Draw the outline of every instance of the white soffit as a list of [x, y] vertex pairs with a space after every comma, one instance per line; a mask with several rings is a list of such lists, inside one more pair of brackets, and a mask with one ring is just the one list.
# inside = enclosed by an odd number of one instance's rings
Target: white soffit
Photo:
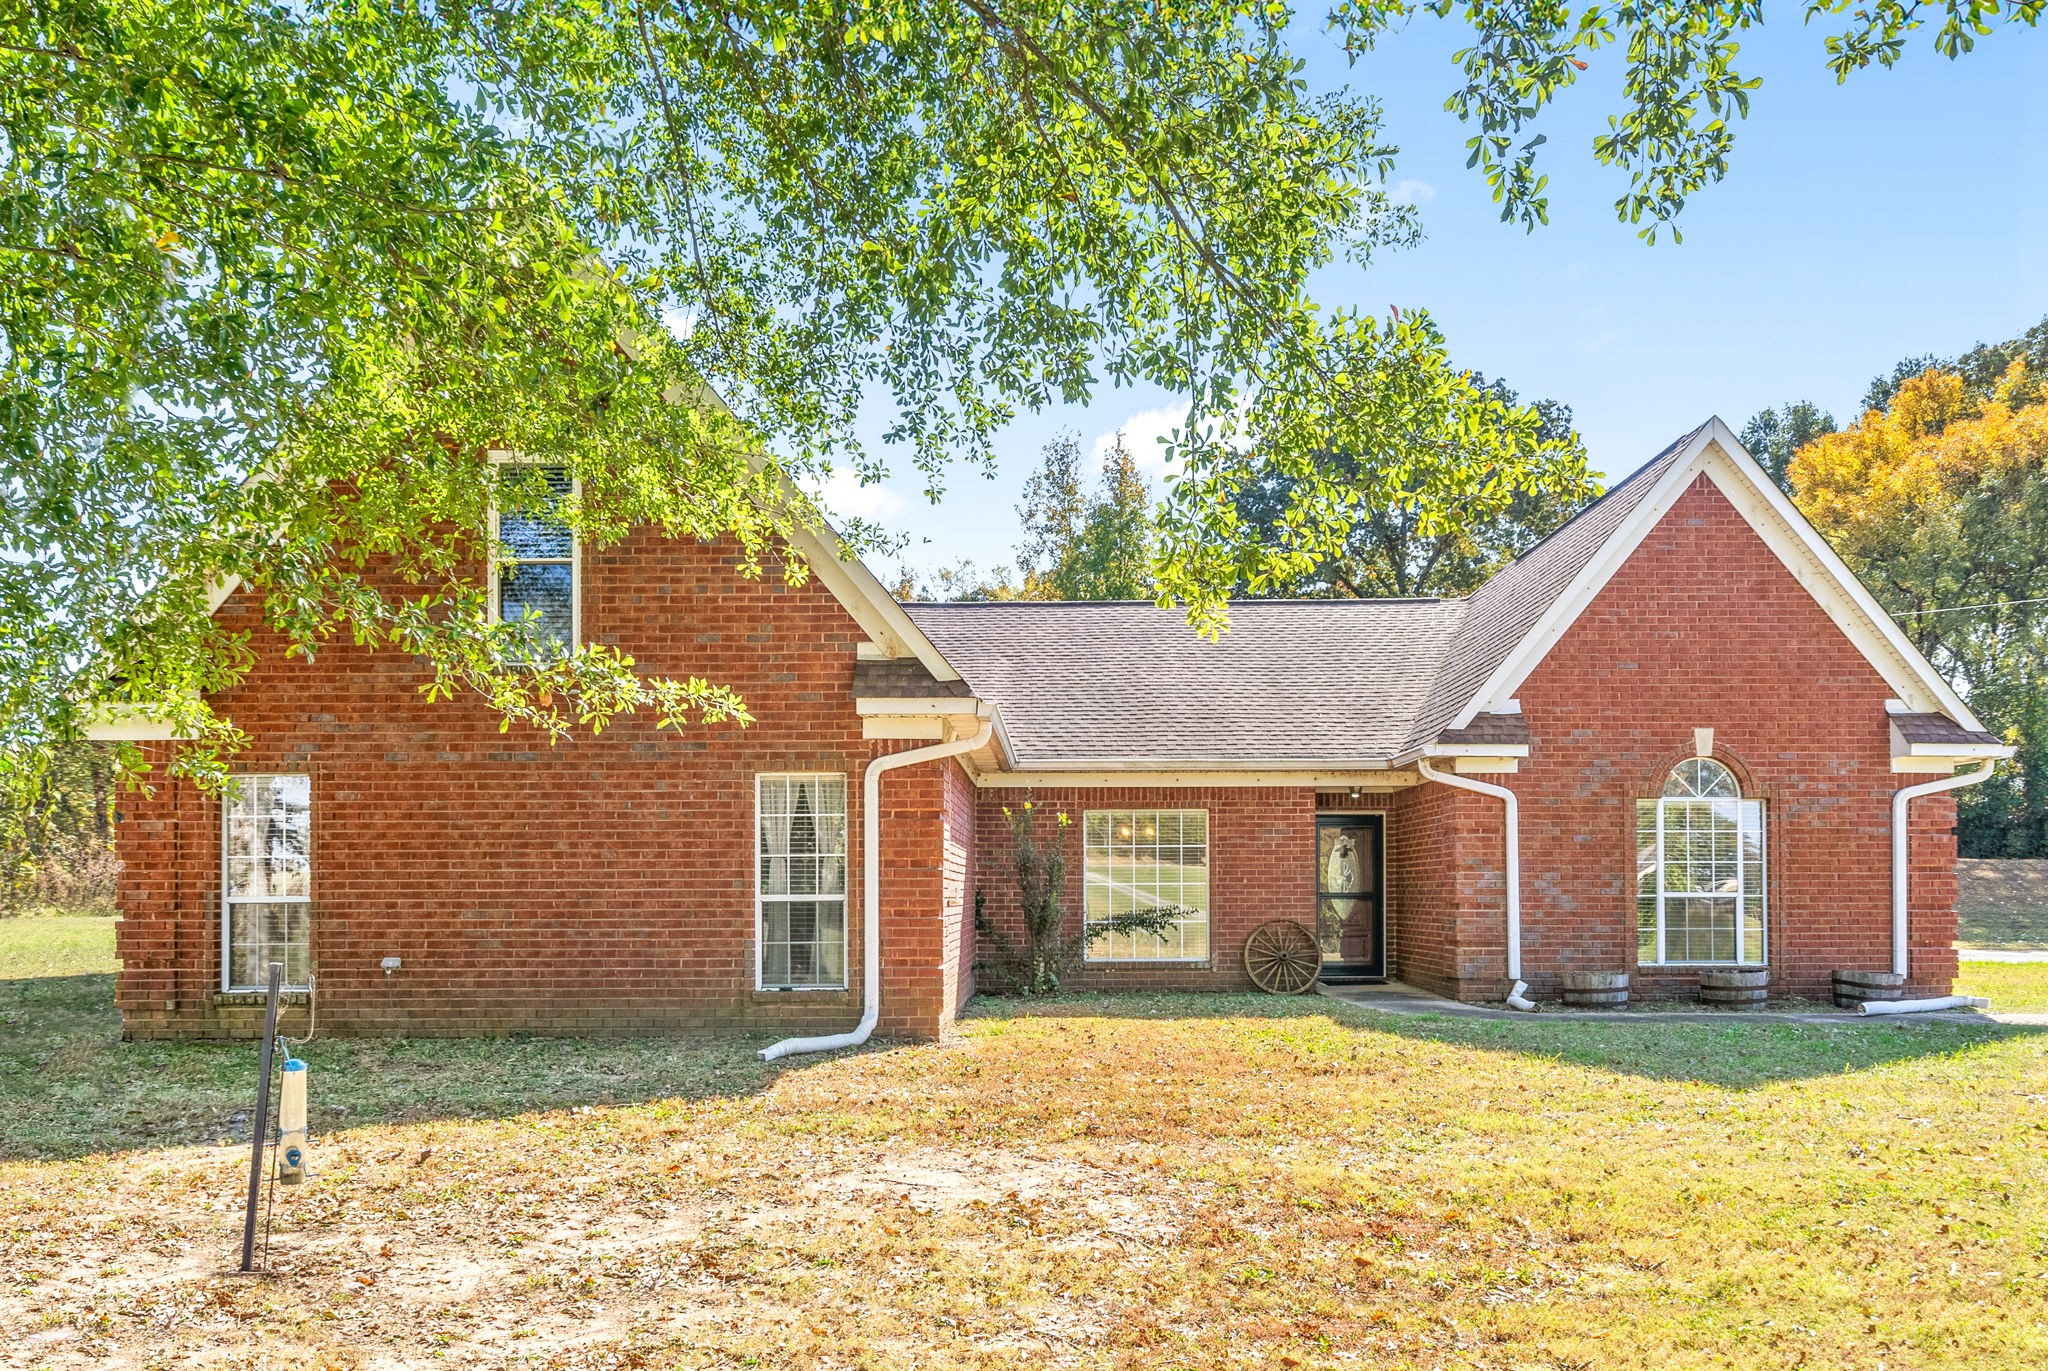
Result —
[[1500, 711], [1497, 702], [1510, 698], [1700, 474], [1708, 477], [1780, 561], [1902, 700], [1916, 711], [1944, 713], [1968, 730], [1982, 727], [1965, 702], [1924, 658], [1841, 559], [1754, 460], [1718, 416], [1699, 429], [1682, 460], [1678, 460], [1499, 667], [1450, 725], [1464, 728], [1479, 712]]

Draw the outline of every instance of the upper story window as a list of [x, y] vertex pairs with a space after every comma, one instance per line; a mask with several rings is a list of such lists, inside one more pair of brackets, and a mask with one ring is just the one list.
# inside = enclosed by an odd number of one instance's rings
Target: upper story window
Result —
[[1766, 918], [1763, 801], [1742, 798], [1734, 773], [1716, 760], [1695, 757], [1682, 762], [1669, 773], [1658, 799], [1638, 801], [1637, 896], [1640, 964], [1764, 965], [1766, 958]]
[[238, 777], [224, 805], [223, 866], [223, 989], [230, 992], [266, 989], [269, 963], [282, 962], [284, 988], [307, 989], [312, 974], [310, 944], [310, 778], [304, 775], [252, 775]]
[[497, 558], [492, 597], [492, 612], [505, 622], [527, 621], [541, 640], [567, 653], [580, 641], [580, 560], [573, 532], [565, 522], [548, 511], [574, 493], [574, 481], [568, 468], [507, 462], [497, 467], [500, 492], [515, 488], [521, 498], [516, 502], [502, 498], [494, 517]]
[[758, 985], [764, 989], [842, 988], [846, 983], [846, 911], [847, 817], [845, 776], [834, 774], [767, 774], [757, 777], [757, 907]]
[[[1209, 850], [1208, 813], [1203, 810], [1087, 811], [1084, 820], [1084, 919], [1089, 935], [1085, 955], [1088, 961], [1201, 961], [1209, 957]], [[1162, 908], [1181, 911], [1172, 928], [1164, 934], [1116, 932], [1105, 925], [1117, 915]]]

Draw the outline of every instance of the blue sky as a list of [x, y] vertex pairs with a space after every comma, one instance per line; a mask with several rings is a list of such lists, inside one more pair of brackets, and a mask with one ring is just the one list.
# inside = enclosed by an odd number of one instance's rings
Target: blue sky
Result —
[[[1759, 408], [1806, 397], [1848, 420], [1871, 377], [1907, 354], [1957, 352], [1978, 341], [2010, 337], [2048, 313], [2048, 82], [2048, 31], [1999, 31], [1953, 64], [1930, 51], [1924, 30], [1897, 69], [1864, 71], [1839, 88], [1822, 64], [1821, 32], [1786, 23], [1749, 35], [1738, 68], [1765, 81], [1739, 134], [1728, 178], [1687, 205], [1683, 244], [1644, 245], [1612, 212], [1623, 177], [1594, 163], [1588, 145], [1616, 104], [1619, 56], [1609, 48], [1547, 122], [1552, 223], [1532, 234], [1501, 222], [1479, 175], [1464, 168], [1466, 128], [1440, 108], [1453, 83], [1456, 29], [1421, 21], [1349, 69], [1332, 42], [1303, 29], [1295, 41], [1316, 89], [1347, 85], [1383, 100], [1386, 135], [1402, 148], [1396, 180], [1409, 183], [1427, 232], [1420, 247], [1321, 274], [1315, 292], [1325, 306], [1426, 307], [1444, 330], [1457, 363], [1510, 381], [1528, 399], [1548, 396], [1571, 406], [1595, 468], [1615, 480], [1711, 413], [1738, 427]], [[830, 504], [909, 535], [903, 561], [920, 569], [972, 559], [984, 568], [1013, 556], [1018, 491], [1052, 434], [1070, 428], [1092, 445], [1122, 427], [1144, 453], [1175, 418], [1163, 392], [1101, 391], [1092, 404], [1024, 417], [1006, 434], [996, 479], [959, 471], [936, 508], [906, 479], [866, 489], [835, 481]]]

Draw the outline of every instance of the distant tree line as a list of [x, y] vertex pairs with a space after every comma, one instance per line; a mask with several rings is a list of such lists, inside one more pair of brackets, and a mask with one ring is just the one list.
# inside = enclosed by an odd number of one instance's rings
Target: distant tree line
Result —
[[1958, 837], [1963, 856], [2048, 858], [2048, 318], [2014, 339], [1974, 347], [1958, 357], [1910, 356], [1871, 381], [1858, 421], [1839, 431], [1831, 414], [1804, 400], [1760, 412], [1748, 422], [1741, 437], [1899, 622], [1907, 635], [1963, 693], [1985, 724], [2019, 749], [1991, 781], [1958, 791]]

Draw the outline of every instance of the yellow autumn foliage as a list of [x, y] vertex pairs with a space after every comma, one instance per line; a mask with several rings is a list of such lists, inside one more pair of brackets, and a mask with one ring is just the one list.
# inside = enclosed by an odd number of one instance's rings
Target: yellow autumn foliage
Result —
[[1903, 383], [1888, 410], [1871, 410], [1849, 429], [1820, 438], [1797, 451], [1790, 465], [1795, 504], [1853, 562], [1884, 563], [1953, 522], [1959, 506], [1971, 493], [2018, 478], [2048, 474], [2048, 403], [2044, 403], [2041, 383], [2022, 361], [2015, 361], [1988, 401], [1971, 396], [1961, 375], [1931, 369]]

